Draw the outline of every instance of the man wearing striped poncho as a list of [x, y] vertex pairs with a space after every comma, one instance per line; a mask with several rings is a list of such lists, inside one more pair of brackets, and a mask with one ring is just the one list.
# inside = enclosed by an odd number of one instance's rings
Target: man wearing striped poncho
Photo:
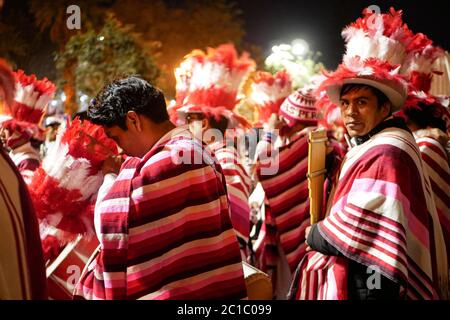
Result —
[[[217, 162], [185, 127], [176, 128], [169, 122], [163, 94], [145, 81], [135, 77], [114, 81], [102, 90], [87, 111], [92, 122], [103, 125], [108, 136], [115, 140], [125, 153], [132, 156], [124, 162], [116, 179], [107, 174], [95, 208], [95, 226], [101, 245], [100, 253], [87, 267], [77, 286], [75, 295], [87, 299], [239, 299], [247, 297], [238, 243], [230, 221], [224, 176]], [[110, 171], [106, 162], [104, 173]]]
[[[310, 90], [299, 90], [286, 98], [280, 108], [279, 115], [273, 114], [269, 122], [269, 128], [257, 147], [257, 174], [267, 198], [271, 217], [273, 220], [276, 231], [276, 243], [278, 250], [276, 270], [272, 276], [277, 298], [285, 299], [292, 277], [292, 273], [306, 252], [305, 231], [310, 223], [307, 173], [308, 169], [308, 133], [316, 128], [317, 122], [317, 113], [315, 107], [315, 99]], [[279, 129], [279, 134], [277, 138], [274, 129]]]
[[447, 249], [447, 255], [450, 259], [450, 169], [449, 165], [450, 161], [449, 152], [446, 148], [449, 146], [450, 138], [446, 133], [450, 125], [450, 116], [448, 110], [440, 102], [437, 98], [423, 92], [413, 92], [409, 94], [406, 105], [397, 115], [403, 118], [413, 134], [420, 151], [426, 170], [430, 177], [431, 188], [433, 192], [434, 199], [443, 231]]
[[230, 209], [230, 217], [240, 243], [241, 251], [241, 257], [243, 261], [247, 261], [250, 254], [249, 249], [250, 220], [249, 218], [250, 210], [248, 200], [251, 190], [251, 180], [240, 160], [241, 158], [236, 149], [232, 145], [228, 145], [223, 141], [219, 141], [208, 145], [209, 149], [213, 152], [224, 173], [228, 194]]
[[[332, 81], [323, 83], [331, 100], [339, 103], [345, 124], [355, 146], [347, 153], [340, 171], [339, 178], [330, 210], [324, 220], [311, 226], [307, 231], [307, 243], [313, 251], [309, 252], [298, 266], [291, 289], [290, 298], [303, 299], [351, 299], [362, 300], [407, 298], [412, 299], [427, 299], [446, 298], [448, 289], [447, 258], [442, 231], [431, 192], [430, 180], [424, 170], [419, 150], [412, 135], [402, 121], [389, 118], [391, 112], [400, 108], [406, 95], [406, 89], [398, 79], [388, 79], [355, 75], [337, 84]], [[336, 73], [342, 71], [342, 65]]]

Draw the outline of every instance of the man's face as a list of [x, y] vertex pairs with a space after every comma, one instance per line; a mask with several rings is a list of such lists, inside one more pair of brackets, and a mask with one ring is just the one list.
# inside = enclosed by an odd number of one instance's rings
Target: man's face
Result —
[[119, 151], [121, 148], [123, 153], [129, 156], [139, 156], [140, 154], [136, 147], [137, 145], [135, 138], [130, 130], [125, 130], [118, 126], [111, 127], [104, 127], [105, 132], [107, 136], [111, 139], [115, 141], [119, 148]]
[[52, 124], [48, 126], [46, 130], [47, 140], [50, 141], [55, 141], [57, 136], [59, 125], [60, 124]]
[[351, 137], [359, 136], [363, 136], [367, 134], [388, 116], [390, 111], [390, 107], [389, 103], [385, 104], [382, 106], [378, 107], [378, 101], [376, 95], [368, 88], [362, 88], [358, 90], [353, 90], [341, 96], [340, 101], [340, 109], [343, 120], [348, 132]]

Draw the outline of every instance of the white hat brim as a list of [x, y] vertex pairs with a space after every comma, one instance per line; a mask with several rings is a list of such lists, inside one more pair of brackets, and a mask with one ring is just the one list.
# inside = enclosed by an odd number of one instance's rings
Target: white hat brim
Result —
[[340, 104], [340, 94], [343, 84], [362, 84], [371, 86], [376, 88], [385, 94], [392, 104], [392, 108], [391, 112], [396, 112], [402, 108], [406, 99], [406, 95], [403, 95], [391, 87], [385, 84], [375, 80], [364, 78], [349, 78], [344, 80], [342, 84], [329, 86], [326, 90], [328, 96], [331, 102], [339, 106]]

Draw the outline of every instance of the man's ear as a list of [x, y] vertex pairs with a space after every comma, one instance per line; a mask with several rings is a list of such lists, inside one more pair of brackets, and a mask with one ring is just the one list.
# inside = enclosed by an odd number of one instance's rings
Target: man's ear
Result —
[[385, 118], [391, 115], [392, 106], [390, 102], [385, 102], [381, 107], [382, 112]]
[[141, 120], [139, 115], [134, 111], [128, 111], [126, 116], [126, 120], [127, 128], [137, 130], [135, 131], [142, 132], [143, 128]]
[[205, 130], [209, 128], [209, 120], [207, 118], [203, 118], [205, 119], [202, 119], [202, 129]]

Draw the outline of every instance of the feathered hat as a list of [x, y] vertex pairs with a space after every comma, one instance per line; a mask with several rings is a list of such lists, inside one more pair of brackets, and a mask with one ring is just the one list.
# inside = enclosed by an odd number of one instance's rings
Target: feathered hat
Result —
[[439, 126], [443, 131], [447, 131], [450, 125], [448, 110], [442, 105], [440, 100], [429, 93], [433, 76], [440, 73], [433, 70], [433, 66], [436, 60], [444, 55], [444, 50], [434, 45], [432, 40], [422, 33], [414, 33], [408, 29], [407, 36], [400, 39], [406, 49], [406, 55], [403, 61], [400, 71], [408, 81], [408, 95], [402, 109], [398, 114], [408, 122], [414, 118], [413, 122], [420, 122], [420, 126]]
[[283, 101], [292, 93], [292, 80], [286, 71], [280, 71], [273, 75], [270, 73], [262, 71], [257, 71], [249, 78], [250, 84], [248, 90], [246, 93], [246, 102], [257, 110], [258, 118], [257, 123], [262, 124], [267, 123], [272, 113], [277, 114]]
[[406, 123], [413, 122], [419, 127], [423, 129], [430, 127], [441, 129], [444, 132], [450, 132], [450, 113], [447, 107], [444, 106], [442, 100], [438, 97], [428, 94], [423, 91], [415, 91], [411, 90], [409, 93], [404, 106], [400, 111], [396, 113], [396, 116], [403, 118]]
[[405, 39], [405, 43], [404, 44], [407, 49], [407, 54], [402, 64], [400, 72], [406, 76], [410, 84], [411, 90], [417, 91], [421, 91], [428, 93], [431, 87], [431, 85], [433, 74], [442, 74], [433, 69], [433, 66], [436, 60], [440, 58], [445, 54], [443, 49], [434, 45], [432, 40], [422, 33], [414, 33], [410, 30], [410, 37]]
[[42, 127], [41, 129], [39, 125], [48, 104], [53, 97], [56, 89], [55, 85], [46, 78], [38, 80], [35, 75], [26, 75], [23, 70], [19, 70], [13, 73], [15, 80], [15, 91], [14, 100], [9, 109], [11, 119], [3, 122], [1, 126], [10, 132], [10, 137], [6, 142], [9, 147], [12, 148], [28, 140], [32, 137], [39, 140], [44, 140]]
[[238, 102], [238, 93], [244, 79], [255, 67], [255, 62], [249, 57], [248, 53], [244, 53], [239, 57], [233, 44], [224, 44], [214, 48], [208, 48], [206, 52], [199, 50], [195, 50], [185, 57], [183, 61], [175, 71], [175, 76], [177, 81], [176, 90], [176, 106], [169, 110], [172, 121], [176, 124], [178, 116], [183, 120], [188, 113], [202, 113], [208, 116], [212, 116], [216, 118], [225, 117], [233, 124], [239, 124], [249, 126], [244, 119], [236, 115], [233, 110]]
[[349, 83], [369, 85], [378, 89], [386, 95], [392, 104], [393, 111], [400, 110], [406, 98], [407, 88], [405, 78], [399, 73], [400, 65], [408, 53], [404, 43], [412, 36], [410, 31], [401, 19], [401, 11], [395, 11], [392, 7], [388, 14], [378, 14], [365, 9], [363, 13], [363, 17], [358, 19], [343, 30], [342, 34], [346, 42], [346, 51], [342, 63], [334, 73], [325, 73], [327, 79], [321, 84], [319, 92], [325, 89], [332, 103], [339, 104], [340, 92], [343, 85]]
[[66, 232], [66, 239], [60, 239], [69, 241], [78, 234], [93, 233], [93, 217], [91, 207], [97, 192], [103, 181], [103, 177], [101, 169], [104, 161], [107, 157], [118, 154], [115, 142], [107, 137], [102, 127], [93, 124], [86, 120], [82, 121], [75, 119], [71, 124], [59, 131], [55, 143], [33, 176], [29, 188], [30, 192], [38, 218], [44, 221], [49, 225]]

